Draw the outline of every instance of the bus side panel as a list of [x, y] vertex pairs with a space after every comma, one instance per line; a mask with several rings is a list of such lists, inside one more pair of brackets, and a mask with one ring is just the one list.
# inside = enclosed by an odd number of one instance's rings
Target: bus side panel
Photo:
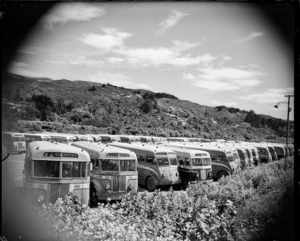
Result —
[[159, 182], [159, 186], [160, 185], [162, 181], [160, 176], [160, 172], [156, 165], [155, 164], [152, 166], [139, 163], [137, 167], [138, 171], [138, 183], [142, 185], [146, 185], [146, 178], [151, 175], [157, 178]]
[[230, 168], [226, 165], [222, 163], [213, 161], [211, 162], [212, 168], [212, 176], [213, 178], [217, 178], [217, 173], [220, 171], [224, 171], [230, 174], [231, 174], [231, 172]]

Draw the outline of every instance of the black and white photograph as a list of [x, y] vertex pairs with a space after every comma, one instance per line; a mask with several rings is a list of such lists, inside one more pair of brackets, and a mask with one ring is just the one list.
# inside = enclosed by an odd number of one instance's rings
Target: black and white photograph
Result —
[[1, 229], [0, 240], [45, 241], [85, 240], [172, 241], [190, 240], [217, 241], [294, 241], [300, 237], [296, 227], [299, 211], [299, 165], [293, 161], [299, 153], [295, 129], [295, 87], [299, 59], [296, 38], [300, 34], [297, 26], [299, 1], [88, 1], [5, 1], [0, 4], [2, 75], [2, 164]]

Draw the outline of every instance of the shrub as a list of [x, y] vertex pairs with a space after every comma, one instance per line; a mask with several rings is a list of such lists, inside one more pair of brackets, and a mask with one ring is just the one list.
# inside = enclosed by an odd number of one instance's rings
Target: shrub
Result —
[[293, 168], [285, 170], [275, 163], [263, 165], [221, 179], [217, 185], [208, 185], [201, 183], [190, 185], [185, 191], [175, 192], [171, 189], [165, 192], [157, 190], [152, 193], [144, 192], [133, 195], [126, 195], [120, 202], [103, 204], [98, 204], [98, 208], [92, 209], [81, 204], [78, 196], [70, 194], [63, 199], [58, 199], [54, 205], [50, 204], [39, 209], [37, 213], [45, 217], [49, 224], [49, 231], [56, 240], [257, 240], [262, 239], [267, 235], [274, 240], [281, 236], [282, 231], [275, 231], [282, 226], [276, 224], [276, 220], [284, 213], [282, 208], [291, 203], [293, 192]]

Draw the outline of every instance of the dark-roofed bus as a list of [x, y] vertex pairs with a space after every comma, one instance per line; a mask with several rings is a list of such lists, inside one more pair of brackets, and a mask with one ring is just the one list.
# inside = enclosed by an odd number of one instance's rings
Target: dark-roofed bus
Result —
[[92, 206], [99, 200], [106, 200], [109, 198], [112, 200], [121, 200], [124, 195], [129, 194], [136, 194], [138, 189], [137, 162], [137, 158], [134, 152], [124, 149], [110, 146], [100, 143], [74, 142], [72, 145], [83, 149], [89, 153], [93, 167], [91, 174], [91, 194], [90, 198]]
[[164, 147], [158, 147], [154, 145], [145, 144], [137, 143], [132, 144], [122, 143], [110, 143], [109, 145], [113, 146], [127, 149], [132, 151], [136, 153], [138, 160], [138, 183], [145, 186], [149, 191], [153, 191], [159, 186], [167, 186], [178, 185], [181, 183], [178, 171], [178, 165], [177, 158], [175, 153], [172, 149]]
[[52, 143], [45, 141], [37, 141], [29, 143], [25, 157], [24, 172], [24, 186], [25, 198], [30, 202], [34, 204], [53, 203], [59, 198], [63, 198], [70, 192], [74, 194], [79, 195], [83, 204], [88, 205], [89, 201], [90, 180], [89, 171], [90, 156], [87, 152], [79, 148], [59, 143]]

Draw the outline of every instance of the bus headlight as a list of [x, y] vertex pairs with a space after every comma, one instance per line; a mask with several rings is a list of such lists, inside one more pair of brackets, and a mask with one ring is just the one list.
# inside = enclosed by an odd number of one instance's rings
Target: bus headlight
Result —
[[162, 178], [166, 177], [165, 176], [164, 172], [162, 175]]
[[132, 190], [133, 189], [133, 185], [131, 183], [128, 187], [129, 190]]
[[109, 190], [110, 189], [110, 185], [108, 183], [105, 188], [107, 190]]

